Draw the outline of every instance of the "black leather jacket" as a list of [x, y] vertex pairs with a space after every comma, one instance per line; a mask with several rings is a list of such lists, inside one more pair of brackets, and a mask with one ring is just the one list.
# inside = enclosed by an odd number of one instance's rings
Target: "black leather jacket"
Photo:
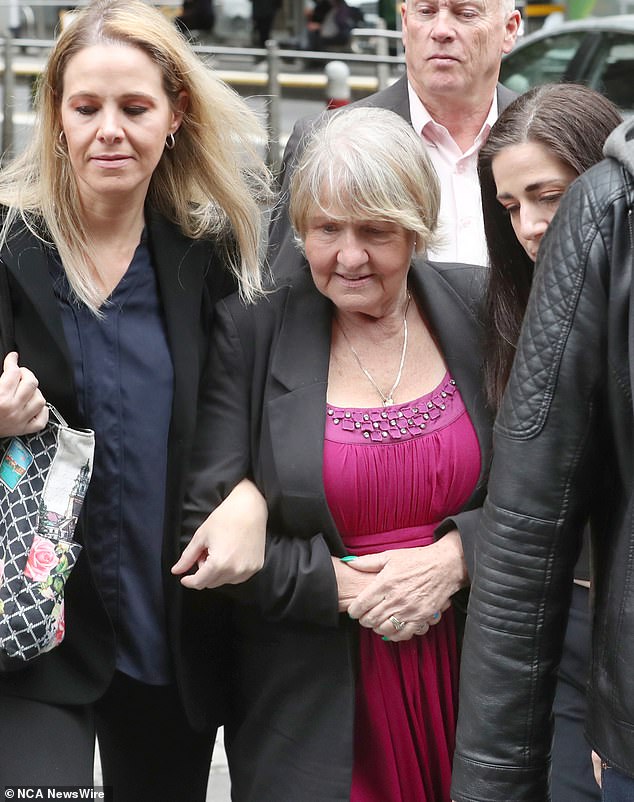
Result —
[[586, 729], [595, 751], [627, 775], [634, 775], [634, 421], [632, 406], [632, 379], [634, 356], [634, 326], [632, 206], [634, 195], [634, 122], [621, 125], [606, 142], [606, 158], [571, 185], [541, 245], [534, 284], [514, 367], [495, 429], [493, 467], [476, 552], [476, 563], [463, 653], [459, 726], [454, 771], [453, 798], [457, 802], [545, 802], [548, 798], [548, 764], [551, 741], [550, 715], [582, 525], [589, 517], [593, 533], [593, 587], [595, 599], [593, 650]]

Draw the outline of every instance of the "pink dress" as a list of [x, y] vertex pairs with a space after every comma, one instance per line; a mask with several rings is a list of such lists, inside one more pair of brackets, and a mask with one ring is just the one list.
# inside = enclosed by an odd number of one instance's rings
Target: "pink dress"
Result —
[[[349, 552], [360, 555], [396, 548], [425, 546], [433, 542], [433, 529], [444, 518], [459, 511], [475, 488], [480, 470], [480, 453], [477, 436], [454, 381], [447, 375], [434, 391], [412, 402], [386, 408], [342, 409], [328, 405], [324, 452], [324, 482], [329, 507]], [[453, 610], [449, 609], [427, 634], [399, 643], [385, 641], [372, 631], [359, 626], [360, 670], [357, 682], [355, 748], [351, 802], [450, 802], [450, 778], [457, 710], [458, 658]]]

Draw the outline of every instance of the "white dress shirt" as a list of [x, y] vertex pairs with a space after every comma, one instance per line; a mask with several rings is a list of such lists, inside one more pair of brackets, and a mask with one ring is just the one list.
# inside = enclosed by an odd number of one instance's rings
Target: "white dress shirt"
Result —
[[481, 265], [487, 265], [487, 253], [482, 214], [481, 199], [477, 170], [477, 155], [498, 115], [497, 94], [495, 94], [487, 117], [472, 146], [463, 153], [446, 128], [434, 121], [410, 84], [408, 85], [411, 121], [414, 129], [422, 135], [428, 153], [439, 178], [441, 189], [441, 201], [438, 231], [439, 240], [435, 248], [427, 253], [428, 258], [435, 261], [447, 261]]

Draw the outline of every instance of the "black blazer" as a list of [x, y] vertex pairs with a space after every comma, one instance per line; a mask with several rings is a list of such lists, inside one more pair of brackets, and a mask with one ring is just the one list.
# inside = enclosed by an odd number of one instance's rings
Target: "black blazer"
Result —
[[[307, 140], [323, 117], [323, 113], [317, 116], [306, 117], [297, 121], [285, 147], [280, 177], [281, 189], [281, 203], [273, 213], [269, 231], [268, 258], [275, 276], [279, 277], [289, 275], [302, 263], [294, 242], [288, 211], [288, 194], [291, 177], [296, 164], [302, 154]], [[385, 108], [396, 113], [411, 124], [407, 75], [405, 74], [387, 88], [355, 102], [349, 107], [374, 107]], [[498, 83], [497, 90], [498, 109], [501, 113], [518, 95]]]
[[[170, 575], [168, 568], [179, 555], [181, 508], [188, 459], [194, 434], [199, 384], [208, 353], [214, 303], [236, 287], [220, 260], [213, 242], [190, 240], [165, 218], [146, 210], [149, 247], [157, 276], [174, 370], [174, 398], [168, 446], [168, 469], [164, 535], [162, 547], [165, 570], [165, 593], [171, 649], [177, 677], [193, 722], [202, 727], [200, 692], [205, 699], [211, 678], [203, 676], [197, 661], [208, 658], [196, 629], [195, 617], [202, 597], [189, 592], [184, 603], [178, 580]], [[55, 703], [76, 704], [89, 703], [100, 697], [107, 687], [114, 669], [114, 637], [110, 621], [101, 603], [90, 571], [90, 536], [79, 522], [76, 537], [85, 547], [66, 586], [66, 637], [61, 646], [35, 660], [24, 669], [0, 676], [0, 692]], [[28, 231], [18, 225], [0, 255], [7, 268], [15, 323], [15, 338], [21, 364], [34, 371], [46, 400], [55, 405], [71, 426], [85, 426], [79, 415], [76, 402], [73, 373], [58, 306], [52, 289], [46, 246]], [[193, 605], [192, 618], [183, 623], [183, 605]]]
[[[200, 456], [193, 455], [197, 476], [192, 482], [187, 514], [191, 526], [244, 475], [253, 475], [269, 505], [269, 530], [264, 569], [235, 592], [240, 600], [234, 614], [236, 665], [234, 670], [233, 711], [226, 729], [236, 801], [287, 802], [348, 799], [352, 758], [356, 626], [337, 611], [337, 589], [330, 556], [347, 553], [327, 506], [322, 478], [323, 446], [332, 316], [332, 303], [316, 290], [306, 264], [291, 280], [254, 307], [245, 308], [235, 296], [219, 304], [216, 321], [214, 377], [200, 408], [209, 421], [201, 427]], [[481, 386], [480, 328], [478, 314], [483, 270], [465, 265], [433, 265], [420, 261], [410, 271], [410, 290], [429, 320], [476, 429], [482, 453], [482, 467], [478, 484], [464, 509], [479, 508], [485, 495], [490, 455], [491, 418]], [[214, 447], [214, 460], [203, 458]]]

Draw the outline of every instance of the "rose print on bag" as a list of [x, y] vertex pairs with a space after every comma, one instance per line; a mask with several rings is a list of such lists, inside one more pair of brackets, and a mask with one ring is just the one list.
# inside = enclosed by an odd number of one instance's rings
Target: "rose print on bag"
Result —
[[28, 557], [26, 566], [24, 571], [24, 575], [35, 581], [44, 582], [48, 579], [52, 571], [58, 564], [59, 558], [55, 551], [55, 547], [51, 541], [38, 535], [35, 535], [33, 541]]

